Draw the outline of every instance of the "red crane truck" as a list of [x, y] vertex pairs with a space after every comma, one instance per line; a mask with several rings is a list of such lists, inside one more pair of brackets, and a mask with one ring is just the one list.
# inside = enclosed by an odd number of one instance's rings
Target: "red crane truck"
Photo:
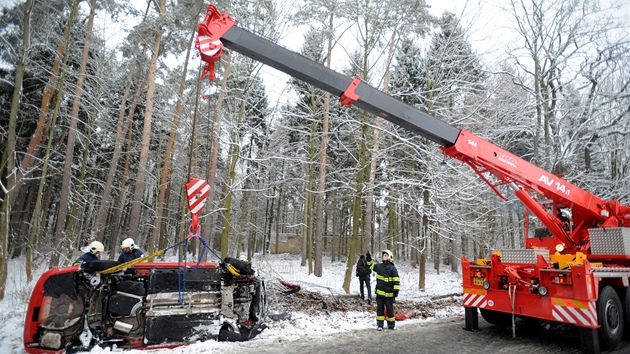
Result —
[[[454, 127], [392, 97], [359, 80], [348, 77], [238, 27], [228, 13], [220, 13], [214, 5], [209, 5], [204, 19], [199, 26], [196, 45], [206, 66], [204, 72], [214, 79], [214, 67], [225, 47], [247, 56], [340, 97], [341, 105], [353, 105], [395, 123], [440, 145], [445, 154], [470, 166], [500, 198], [507, 199], [498, 187], [507, 186], [544, 225], [531, 236], [526, 232], [523, 249], [497, 251], [487, 259], [472, 260], [462, 257], [463, 303], [465, 310], [465, 329], [478, 330], [478, 308], [486, 321], [498, 325], [510, 324], [515, 316], [567, 323], [579, 327], [585, 352], [600, 352], [600, 339], [606, 347], [613, 348], [621, 342], [624, 328], [630, 321], [630, 292], [628, 287], [630, 274], [630, 207], [615, 200], [604, 200], [465, 130]], [[572, 223], [560, 215], [561, 210], [570, 214]]]

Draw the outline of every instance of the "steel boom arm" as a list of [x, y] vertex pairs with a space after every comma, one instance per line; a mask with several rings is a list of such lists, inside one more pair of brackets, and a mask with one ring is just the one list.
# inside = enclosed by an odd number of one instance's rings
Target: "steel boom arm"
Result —
[[[407, 105], [396, 99], [357, 79], [354, 80], [342, 74], [336, 72], [312, 60], [240, 28], [236, 24], [227, 13], [222, 14], [211, 4], [204, 20], [200, 25], [197, 46], [204, 58], [205, 43], [212, 48], [212, 42], [216, 43], [214, 48], [207, 51], [213, 55], [208, 55], [205, 61], [210, 64], [216, 62], [221, 53], [218, 40], [226, 47], [292, 76], [339, 97], [342, 103], [346, 105], [354, 105], [422, 136], [442, 146], [450, 146], [456, 143], [460, 130], [414, 107]], [[214, 66], [209, 66], [206, 70], [211, 70]]]

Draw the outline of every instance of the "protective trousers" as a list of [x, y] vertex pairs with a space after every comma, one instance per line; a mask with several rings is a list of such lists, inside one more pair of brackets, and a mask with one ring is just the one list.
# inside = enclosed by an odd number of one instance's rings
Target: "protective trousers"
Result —
[[367, 298], [371, 300], [371, 288], [370, 281], [371, 279], [369, 274], [366, 276], [361, 276], [359, 277], [360, 287], [360, 295], [361, 299], [365, 299], [364, 294], [364, 285], [367, 290]]
[[[376, 295], [377, 305], [377, 314], [376, 318], [378, 327], [383, 327], [384, 322], [386, 319], [388, 328], [392, 329], [395, 327], [394, 304], [394, 298], [383, 297]], [[384, 308], [386, 311], [387, 317], [385, 317]]]

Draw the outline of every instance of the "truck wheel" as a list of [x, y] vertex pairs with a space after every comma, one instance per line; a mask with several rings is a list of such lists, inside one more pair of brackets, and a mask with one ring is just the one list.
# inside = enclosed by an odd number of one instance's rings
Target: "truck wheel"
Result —
[[630, 326], [630, 287], [627, 287], [625, 292], [624, 303], [624, 308], [626, 324], [629, 324]]
[[502, 327], [511, 326], [512, 318], [511, 314], [480, 308], [480, 312], [484, 320], [493, 325]]
[[614, 289], [610, 286], [605, 286], [601, 289], [597, 303], [597, 312], [600, 329], [599, 328], [600, 337], [607, 348], [614, 348], [620, 344], [624, 330], [624, 322], [623, 309], [619, 297]]

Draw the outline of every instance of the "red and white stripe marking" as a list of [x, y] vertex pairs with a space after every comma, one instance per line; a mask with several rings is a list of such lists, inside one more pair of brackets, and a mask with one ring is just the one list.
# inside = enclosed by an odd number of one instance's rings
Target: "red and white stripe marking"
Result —
[[557, 321], [577, 325], [583, 327], [593, 327], [597, 326], [597, 312], [595, 302], [581, 301], [569, 299], [556, 298], [552, 298], [553, 309], [552, 310], [552, 315]]
[[479, 289], [467, 288], [464, 292], [463, 305], [469, 307], [485, 308], [488, 302], [486, 298], [487, 293], [484, 289]]
[[219, 52], [223, 46], [221, 40], [216, 40], [212, 41], [210, 36], [199, 36], [197, 40], [199, 50], [201, 54], [208, 56], [212, 56]]
[[201, 179], [191, 179], [189, 183], [186, 183], [187, 194], [188, 200], [188, 205], [190, 210], [193, 214], [197, 214], [204, 207], [207, 197], [209, 193], [210, 187], [206, 181]]

